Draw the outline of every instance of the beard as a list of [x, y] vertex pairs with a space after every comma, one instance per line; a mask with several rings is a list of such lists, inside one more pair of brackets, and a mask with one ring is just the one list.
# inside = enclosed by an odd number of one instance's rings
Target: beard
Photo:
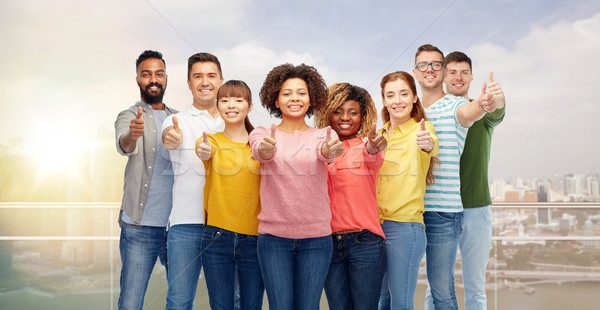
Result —
[[[164, 93], [166, 89], [166, 83], [163, 89], [163, 86], [157, 83], [152, 83], [147, 85], [145, 89], [144, 89], [138, 84], [142, 101], [148, 104], [151, 104], [162, 103], [164, 95]], [[159, 93], [155, 94], [150, 93], [149, 88], [155, 86], [159, 88]]]

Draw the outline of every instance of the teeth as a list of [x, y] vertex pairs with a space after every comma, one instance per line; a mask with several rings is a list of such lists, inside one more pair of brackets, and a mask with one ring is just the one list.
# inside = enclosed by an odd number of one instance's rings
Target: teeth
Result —
[[348, 124], [340, 124], [339, 127], [343, 129], [348, 129], [352, 127], [352, 125]]

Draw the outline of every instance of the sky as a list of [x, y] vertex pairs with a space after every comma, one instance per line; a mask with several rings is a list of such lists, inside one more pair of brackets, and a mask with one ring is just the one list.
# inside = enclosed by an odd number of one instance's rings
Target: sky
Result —
[[252, 88], [255, 107], [249, 116], [255, 126], [268, 126], [275, 121], [260, 105], [258, 93], [266, 75], [273, 67], [283, 63], [305, 63], [316, 67], [328, 83], [348, 82], [365, 88], [371, 93], [379, 111], [383, 108], [378, 81], [387, 73], [400, 70], [411, 72], [417, 47], [428, 42], [445, 52], [462, 51], [472, 57], [474, 78], [470, 95], [475, 97], [491, 71], [504, 90], [507, 102], [506, 118], [494, 132], [490, 170], [491, 177], [547, 177], [557, 174], [576, 173], [581, 174], [600, 173], [599, 104], [593, 93], [600, 81], [600, 2], [527, 0], [481, 1], [440, 0], [420, 1], [274, 1], [166, 1], [162, 0], [98, 1], [70, 1], [6, 0], [0, 2], [0, 36], [3, 73], [0, 77], [1, 104], [0, 145], [7, 145], [16, 138], [26, 151], [51, 159], [49, 163], [67, 162], [79, 152], [114, 143], [114, 123], [117, 114], [139, 100], [139, 90], [135, 82], [135, 59], [145, 49], [161, 51], [167, 63], [168, 83], [164, 103], [182, 111], [193, 102], [186, 82], [187, 58], [197, 52], [211, 52], [220, 59], [225, 79], [242, 79]]

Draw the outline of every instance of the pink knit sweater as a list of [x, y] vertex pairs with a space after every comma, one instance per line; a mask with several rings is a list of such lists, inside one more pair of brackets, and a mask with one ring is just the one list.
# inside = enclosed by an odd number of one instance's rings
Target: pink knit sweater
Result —
[[[261, 171], [260, 197], [262, 210], [258, 217], [260, 222], [258, 230], [259, 234], [269, 234], [280, 237], [295, 239], [321, 237], [331, 234], [331, 215], [327, 184], [327, 172], [326, 165], [329, 160], [323, 157], [321, 150], [326, 134], [325, 129], [308, 128], [307, 130], [288, 133], [277, 130], [275, 136], [277, 142], [275, 154], [270, 160], [262, 160], [258, 154], [258, 148], [264, 136], [269, 135], [271, 130], [263, 127], [258, 127], [250, 133], [249, 140], [254, 158], [260, 162]], [[336, 134], [332, 131], [332, 139], [338, 138]]]

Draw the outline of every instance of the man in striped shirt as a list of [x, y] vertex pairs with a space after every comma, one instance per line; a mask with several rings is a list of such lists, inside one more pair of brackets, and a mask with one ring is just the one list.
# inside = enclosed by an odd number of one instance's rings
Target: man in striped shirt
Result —
[[446, 73], [443, 54], [437, 47], [427, 44], [418, 48], [415, 58], [415, 65], [413, 73], [420, 85], [422, 93], [421, 100], [428, 119], [434, 125], [439, 142], [439, 165], [434, 168], [435, 183], [427, 187], [425, 195], [425, 209], [424, 218], [427, 240], [426, 252], [427, 274], [429, 285], [426, 300], [426, 310], [433, 304], [433, 309], [458, 309], [454, 285], [454, 269], [458, 245], [462, 228], [463, 209], [460, 192], [460, 160], [468, 128], [476, 121], [482, 118], [486, 113], [496, 110], [494, 98], [487, 92], [485, 83], [479, 99], [469, 102], [465, 98], [447, 94], [443, 90], [444, 77]]

